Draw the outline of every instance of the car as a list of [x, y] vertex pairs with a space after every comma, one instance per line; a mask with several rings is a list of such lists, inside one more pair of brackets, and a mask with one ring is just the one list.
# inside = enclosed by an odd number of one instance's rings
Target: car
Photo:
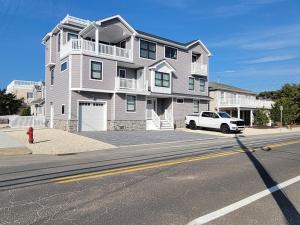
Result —
[[231, 117], [228, 113], [224, 112], [203, 111], [199, 113], [201, 114], [191, 114], [186, 116], [185, 119], [185, 125], [191, 129], [196, 129], [197, 127], [204, 128], [216, 129], [219, 130], [224, 133], [236, 132], [240, 132], [245, 129], [245, 124], [244, 120], [236, 118]]

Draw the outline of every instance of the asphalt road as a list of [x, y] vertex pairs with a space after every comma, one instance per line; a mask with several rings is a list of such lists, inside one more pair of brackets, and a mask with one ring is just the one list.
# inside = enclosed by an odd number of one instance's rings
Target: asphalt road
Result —
[[[298, 181], [300, 173], [300, 134], [290, 134], [288, 135], [275, 135], [247, 138], [209, 140], [201, 142], [197, 141], [182, 142], [126, 147], [113, 150], [66, 156], [54, 156], [6, 157], [0, 159], [0, 224], [90, 224], [139, 225], [192, 224], [199, 224], [209, 217], [209, 224], [300, 224], [299, 212], [300, 208], [300, 182]], [[263, 151], [258, 148], [268, 145], [272, 147], [272, 151]], [[275, 185], [287, 186], [279, 190], [273, 189]]]

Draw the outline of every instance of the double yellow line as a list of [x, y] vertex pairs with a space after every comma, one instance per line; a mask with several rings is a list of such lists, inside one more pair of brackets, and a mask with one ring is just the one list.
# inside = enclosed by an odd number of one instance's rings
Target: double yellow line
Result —
[[[141, 165], [131, 166], [120, 168], [105, 170], [105, 171], [85, 173], [85, 174], [67, 176], [59, 178], [54, 179], [51, 181], [56, 183], [61, 184], [79, 181], [104, 177], [108, 176], [117, 175], [123, 174], [151, 169], [166, 167], [185, 163], [197, 161], [206, 160], [219, 157], [229, 156], [246, 152], [240, 148], [235, 150], [221, 151], [207, 154], [199, 156], [194, 156], [177, 159], [169, 160], [161, 162], [147, 163]], [[291, 142], [277, 143], [269, 145], [267, 147], [273, 148], [300, 143], [300, 141], [289, 141]]]
[[216, 153], [212, 153], [200, 156], [182, 158], [180, 159], [170, 160], [162, 162], [147, 163], [142, 165], [132, 166], [121, 168], [107, 170], [99, 172], [95, 172], [87, 173], [79, 175], [69, 176], [58, 178], [52, 180], [53, 182], [61, 184], [90, 179], [92, 179], [109, 176], [122, 174], [139, 171], [150, 169], [165, 167], [190, 162], [205, 160], [218, 157], [234, 155], [240, 153], [245, 152], [242, 150], [232, 150], [230, 151], [224, 151]]

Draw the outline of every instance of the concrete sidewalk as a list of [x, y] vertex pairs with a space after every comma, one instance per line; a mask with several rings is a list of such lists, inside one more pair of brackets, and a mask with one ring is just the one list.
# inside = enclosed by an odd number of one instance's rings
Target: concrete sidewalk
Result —
[[16, 130], [12, 129], [8, 129], [3, 132], [11, 138], [16, 140], [25, 146], [32, 151], [32, 154], [48, 154], [52, 155], [59, 154], [68, 154], [82, 152], [92, 151], [106, 149], [114, 148], [115, 146], [107, 143], [78, 135], [64, 131], [55, 129], [34, 129], [34, 144], [29, 144], [25, 129], [20, 129]]
[[3, 155], [7, 156], [10, 155], [18, 155], [31, 154], [31, 151], [22, 144], [5, 133], [1, 132], [0, 133], [0, 156]]

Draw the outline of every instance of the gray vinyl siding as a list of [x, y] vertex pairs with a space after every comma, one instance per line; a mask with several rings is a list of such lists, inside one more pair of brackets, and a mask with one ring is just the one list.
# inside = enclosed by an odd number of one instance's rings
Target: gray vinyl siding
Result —
[[49, 37], [45, 43], [45, 65], [47, 65], [50, 61], [50, 39]]
[[[148, 67], [160, 60], [166, 59], [171, 66], [175, 68], [175, 73], [173, 74], [172, 85], [172, 93], [185, 93], [196, 95], [194, 94], [204, 95], [208, 95], [208, 89], [204, 92], [200, 92], [199, 85], [199, 79], [197, 75], [195, 81], [195, 91], [188, 91], [188, 80], [191, 75], [192, 52], [197, 52], [203, 54], [203, 60], [207, 62], [208, 56], [206, 52], [202, 48], [199, 44], [194, 47], [188, 51], [178, 48], [177, 49], [177, 60], [173, 60], [171, 59], [165, 58], [165, 45], [160, 43], [154, 42], [156, 45], [156, 60], [146, 59], [140, 57], [140, 49], [139, 38], [135, 38], [133, 53], [133, 60], [135, 64], [143, 66]], [[146, 71], [146, 78], [150, 86], [151, 77], [149, 68]], [[206, 83], [206, 87], [208, 87], [207, 77], [203, 77]], [[148, 40], [152, 43], [153, 41]], [[147, 40], [146, 38], [142, 40]]]
[[80, 83], [81, 77], [80, 79], [81, 65], [81, 55], [72, 55], [72, 64], [71, 62], [72, 68], [71, 80], [72, 82], [72, 88], [80, 88]]
[[[116, 68], [116, 61], [101, 58], [97, 57], [85, 56], [84, 54], [83, 58], [83, 62], [82, 81], [82, 88], [98, 89], [105, 90], [114, 90], [115, 86], [115, 78], [117, 73]], [[102, 80], [94, 80], [90, 79], [90, 66], [91, 60], [98, 61], [102, 62]]]
[[79, 100], [90, 101], [105, 101], [107, 105], [107, 120], [111, 120], [113, 116], [113, 107], [112, 102], [113, 94], [105, 93], [85, 92], [80, 92], [80, 93], [72, 91], [72, 98], [71, 109], [72, 107], [71, 119], [77, 119], [78, 109], [78, 104]]
[[118, 66], [117, 68], [118, 68], [117, 72], [119, 75], [119, 69], [123, 69], [126, 70], [126, 78], [131, 79], [135, 79], [137, 75], [137, 71], [135, 69], [123, 67]]
[[51, 38], [51, 60], [52, 62], [56, 62], [57, 56], [56, 58], [57, 46], [57, 40], [56, 35], [53, 35]]
[[146, 116], [146, 111], [145, 113], [146, 105], [145, 96], [139, 95], [135, 95], [136, 97], [136, 111], [134, 112], [127, 112], [126, 109], [126, 94], [116, 94], [115, 99], [116, 109], [115, 116], [115, 120], [145, 120]]
[[[175, 97], [173, 100], [173, 115], [175, 120], [184, 120], [186, 115], [189, 114], [193, 113], [194, 99], [184, 99], [184, 103], [177, 103], [177, 99]], [[199, 112], [208, 110], [208, 101], [202, 100], [200, 100], [199, 108]], [[198, 100], [200, 99], [196, 99], [194, 100]]]

